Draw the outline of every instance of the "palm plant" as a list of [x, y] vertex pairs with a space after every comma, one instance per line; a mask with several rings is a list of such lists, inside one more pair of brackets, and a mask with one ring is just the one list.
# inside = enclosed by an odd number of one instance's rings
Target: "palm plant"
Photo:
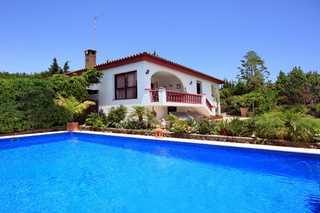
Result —
[[95, 102], [89, 100], [81, 102], [76, 99], [75, 97], [71, 96], [67, 98], [66, 98], [62, 96], [60, 94], [56, 100], [56, 104], [66, 109], [70, 114], [70, 120], [68, 121], [73, 121], [77, 119], [83, 112], [91, 106], [95, 105]]
[[131, 116], [133, 117], [137, 117], [139, 122], [143, 122], [143, 119], [146, 113], [145, 107], [141, 106], [134, 106], [133, 109], [135, 109], [131, 112]]

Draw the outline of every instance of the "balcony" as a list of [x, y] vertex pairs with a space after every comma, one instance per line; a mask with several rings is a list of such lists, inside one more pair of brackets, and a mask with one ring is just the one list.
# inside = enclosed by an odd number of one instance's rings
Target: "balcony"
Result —
[[215, 107], [214, 107], [213, 103], [209, 100], [208, 100], [206, 96], [202, 94], [194, 94], [182, 92], [172, 91], [167, 90], [163, 88], [159, 88], [158, 90], [148, 90], [149, 92], [150, 100], [151, 104], [158, 105], [177, 106], [204, 107], [211, 112], [213, 112]]

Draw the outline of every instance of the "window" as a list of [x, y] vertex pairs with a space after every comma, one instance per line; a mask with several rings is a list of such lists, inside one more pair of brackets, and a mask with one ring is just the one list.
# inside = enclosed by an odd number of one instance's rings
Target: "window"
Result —
[[137, 73], [136, 71], [132, 71], [134, 72], [123, 73], [115, 75], [115, 98], [116, 100], [125, 99], [133, 99], [137, 98]]

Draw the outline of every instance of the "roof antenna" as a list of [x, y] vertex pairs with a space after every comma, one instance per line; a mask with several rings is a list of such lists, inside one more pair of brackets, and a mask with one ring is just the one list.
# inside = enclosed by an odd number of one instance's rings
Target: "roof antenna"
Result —
[[96, 31], [97, 25], [96, 27], [97, 23], [97, 18], [99, 17], [95, 16], [93, 18], [93, 39], [92, 37], [93, 41], [92, 39], [93, 44], [92, 42], [92, 47], [95, 51], [96, 49]]
[[155, 56], [158, 56], [158, 53], [154, 50], [152, 54]]

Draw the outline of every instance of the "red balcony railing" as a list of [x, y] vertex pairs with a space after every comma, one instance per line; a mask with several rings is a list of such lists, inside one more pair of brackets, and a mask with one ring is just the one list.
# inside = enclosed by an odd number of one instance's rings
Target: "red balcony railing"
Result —
[[184, 93], [171, 91], [166, 91], [166, 101], [169, 102], [187, 103], [192, 104], [201, 104], [202, 96], [203, 95], [195, 94]]

